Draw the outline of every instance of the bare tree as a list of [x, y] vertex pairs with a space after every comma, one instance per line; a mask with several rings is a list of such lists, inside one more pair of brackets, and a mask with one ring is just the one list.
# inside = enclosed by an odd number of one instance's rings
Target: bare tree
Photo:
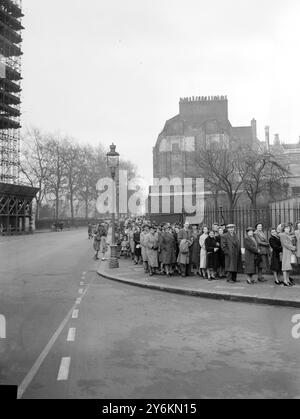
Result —
[[58, 135], [50, 134], [47, 140], [46, 147], [48, 158], [48, 162], [47, 162], [49, 171], [46, 182], [48, 192], [54, 194], [55, 208], [55, 217], [56, 223], [59, 219], [59, 206], [60, 200], [64, 195], [67, 187], [67, 183], [66, 168], [64, 156], [64, 150], [61, 139]]
[[33, 127], [27, 131], [23, 138], [23, 143], [24, 145], [22, 149], [21, 160], [21, 172], [26, 180], [30, 185], [30, 186], [38, 188], [39, 190], [35, 197], [36, 203], [36, 225], [39, 220], [41, 206], [47, 192], [47, 178], [49, 173], [48, 160], [48, 156], [46, 144], [46, 136], [37, 128]]
[[80, 147], [76, 144], [75, 140], [69, 138], [65, 138], [62, 143], [62, 158], [64, 165], [65, 171], [65, 175], [67, 179], [68, 197], [70, 208], [71, 217], [72, 223], [74, 220], [74, 201], [77, 191], [79, 187], [79, 177], [81, 168], [80, 165]]
[[212, 190], [225, 193], [228, 201], [229, 210], [232, 211], [236, 206], [241, 193], [242, 193], [244, 180], [246, 175], [244, 155], [242, 148], [237, 146], [233, 149], [228, 147], [221, 147], [216, 144], [205, 150], [202, 150], [196, 155], [195, 160], [200, 170], [201, 175]]
[[268, 152], [263, 151], [259, 153], [255, 152], [250, 149], [245, 149], [245, 163], [244, 167], [245, 173], [243, 186], [246, 193], [251, 202], [253, 209], [257, 209], [257, 201], [259, 196], [263, 194], [268, 197], [274, 193], [274, 190], [281, 191], [284, 189], [283, 179], [289, 172], [280, 162], [276, 160], [274, 156]]

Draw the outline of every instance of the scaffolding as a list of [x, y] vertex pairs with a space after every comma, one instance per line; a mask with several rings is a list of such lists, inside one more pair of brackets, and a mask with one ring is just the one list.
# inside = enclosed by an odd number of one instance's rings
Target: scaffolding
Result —
[[22, 52], [21, 48], [22, 38], [21, 31], [24, 29], [22, 25], [22, 17], [23, 17], [21, 0], [0, 0], [0, 170], [0, 182], [12, 184], [18, 184], [19, 179], [20, 161], [20, 119], [21, 113], [20, 109], [21, 101], [21, 60]]

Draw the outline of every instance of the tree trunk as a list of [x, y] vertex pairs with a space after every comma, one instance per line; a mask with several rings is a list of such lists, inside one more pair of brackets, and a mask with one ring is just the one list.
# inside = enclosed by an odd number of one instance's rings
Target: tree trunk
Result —
[[87, 221], [88, 219], [88, 198], [86, 195], [85, 202], [85, 217]]
[[71, 222], [73, 226], [74, 223], [74, 204], [73, 199], [74, 201], [73, 194], [73, 189], [71, 185], [70, 192], [70, 204], [71, 218]]
[[36, 230], [38, 228], [38, 224], [40, 215], [40, 211], [41, 203], [39, 198], [36, 198], [36, 207], [35, 222], [35, 226]]
[[57, 191], [56, 196], [55, 211], [55, 219], [57, 223], [59, 219], [59, 194]]

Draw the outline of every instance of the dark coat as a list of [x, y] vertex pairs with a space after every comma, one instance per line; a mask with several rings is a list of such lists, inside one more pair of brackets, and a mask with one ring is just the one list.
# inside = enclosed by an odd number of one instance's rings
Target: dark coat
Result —
[[134, 248], [134, 252], [135, 256], [140, 257], [141, 255], [141, 249], [140, 238], [140, 234], [139, 232], [135, 232], [133, 236], [134, 244], [135, 244]]
[[174, 235], [170, 233], [166, 232], [161, 235], [161, 241], [160, 245], [161, 253], [161, 262], [164, 264], [168, 265], [176, 263], [176, 247]]
[[249, 275], [255, 274], [257, 271], [257, 267], [259, 251], [258, 246], [256, 240], [251, 238], [248, 236], [244, 238], [245, 256], [245, 273]]
[[273, 249], [270, 269], [274, 272], [280, 272], [282, 269], [282, 264], [280, 259], [280, 255], [283, 251], [280, 238], [279, 237], [271, 236], [269, 240], [270, 247]]
[[219, 266], [218, 263], [219, 259], [218, 254], [219, 250], [216, 252], [213, 250], [218, 247], [217, 244], [217, 242], [215, 238], [207, 237], [205, 241], [205, 246], [207, 253], [207, 268], [217, 270]]
[[225, 271], [230, 272], [237, 272], [241, 271], [242, 267], [242, 263], [241, 248], [239, 240], [235, 233], [232, 235], [228, 232], [221, 237], [221, 247], [225, 255]]
[[199, 242], [200, 234], [192, 234], [193, 238], [194, 239], [192, 244], [190, 247], [190, 263], [197, 267], [199, 267], [200, 261], [200, 246]]
[[219, 251], [217, 253], [219, 259], [218, 263], [219, 267], [224, 268], [225, 268], [225, 255], [221, 247], [221, 237], [222, 236], [218, 235], [216, 237], [217, 244], [219, 245]]

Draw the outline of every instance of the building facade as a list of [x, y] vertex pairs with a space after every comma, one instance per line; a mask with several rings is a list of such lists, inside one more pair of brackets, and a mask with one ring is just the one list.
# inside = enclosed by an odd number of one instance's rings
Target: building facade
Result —
[[183, 178], [194, 178], [200, 175], [195, 159], [195, 155], [204, 149], [208, 149], [213, 143], [218, 143], [228, 147], [229, 141], [233, 140], [250, 145], [258, 144], [256, 122], [254, 118], [248, 126], [233, 127], [229, 121], [228, 110], [228, 100], [226, 96], [210, 96], [208, 97], [200, 97], [184, 98], [180, 99], [179, 108], [179, 114], [172, 118], [166, 121], [163, 131], [159, 135], [155, 146], [153, 149], [153, 170], [154, 178], [172, 178], [176, 177]]

